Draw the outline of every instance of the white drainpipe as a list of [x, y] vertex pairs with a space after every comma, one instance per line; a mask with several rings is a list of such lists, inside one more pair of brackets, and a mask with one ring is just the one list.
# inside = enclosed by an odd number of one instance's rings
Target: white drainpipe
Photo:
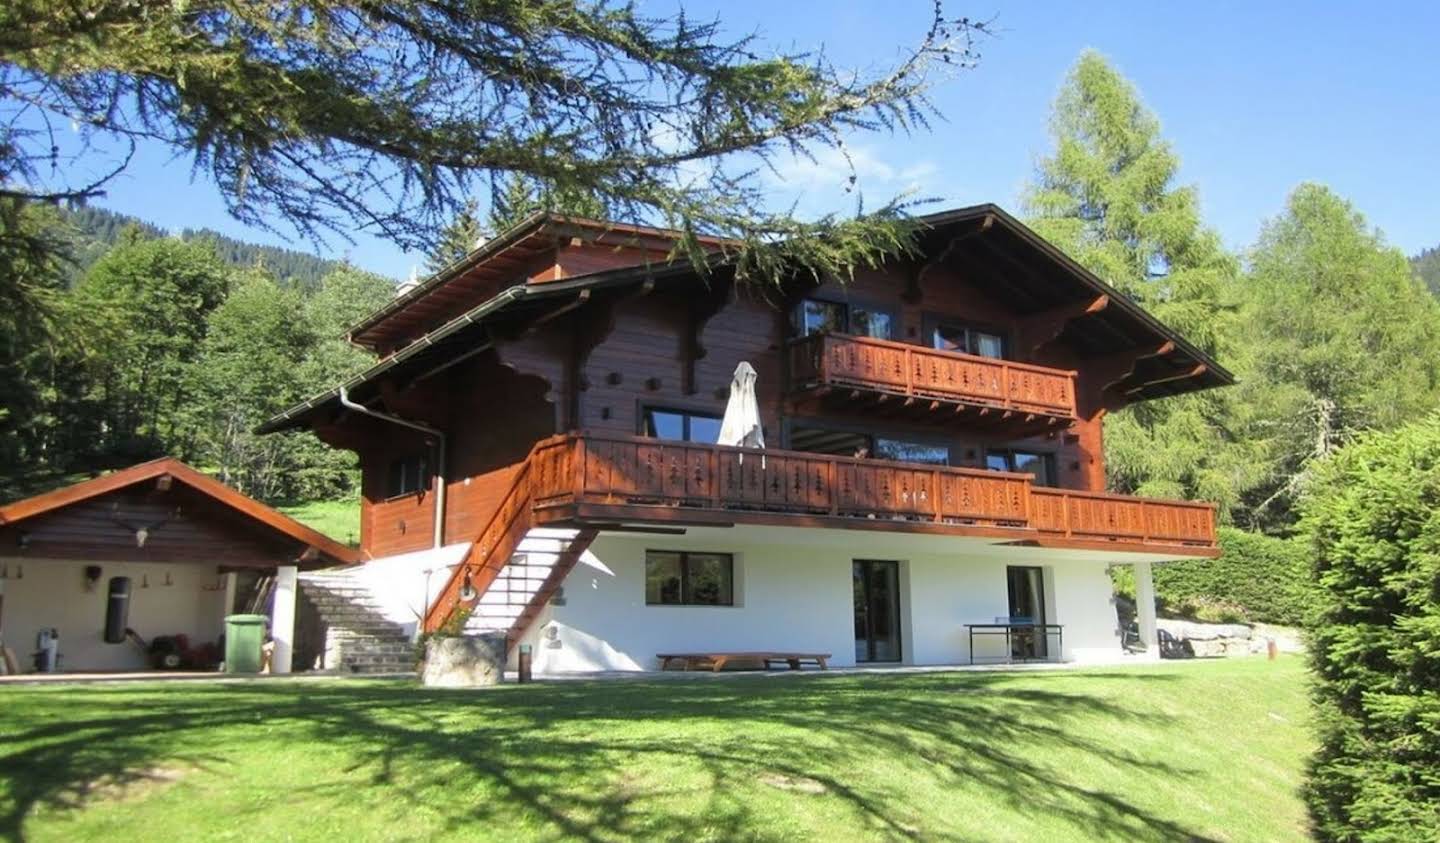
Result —
[[433, 473], [435, 489], [435, 509], [433, 533], [433, 546], [437, 548], [443, 546], [446, 490], [445, 462], [446, 458], [446, 437], [443, 432], [435, 428], [374, 410], [364, 406], [350, 399], [346, 387], [342, 386], [339, 395], [341, 405], [353, 411], [422, 432], [435, 438], [436, 446], [435, 469]]

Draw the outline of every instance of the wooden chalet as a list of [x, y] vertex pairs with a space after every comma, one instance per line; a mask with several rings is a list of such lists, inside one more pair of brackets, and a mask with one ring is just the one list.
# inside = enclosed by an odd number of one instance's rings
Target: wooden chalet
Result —
[[[834, 652], [834, 662], [954, 663], [976, 658], [1102, 659], [1122, 653], [1106, 567], [1134, 564], [1141, 594], [1141, 639], [1154, 639], [1151, 563], [1217, 554], [1212, 504], [1114, 495], [1105, 489], [1104, 418], [1124, 406], [1232, 383], [1222, 366], [995, 205], [977, 205], [923, 217], [918, 251], [844, 283], [797, 277], [737, 284], [720, 242], [709, 273], [669, 260], [672, 232], [538, 214], [407, 292], [351, 330], [350, 340], [378, 355], [372, 369], [267, 421], [262, 431], [311, 430], [327, 443], [359, 453], [364, 479], [361, 551], [382, 564], [371, 587], [408, 589], [427, 570], [422, 626], [432, 630], [467, 609], [470, 629], [504, 630], [512, 643], [533, 646], [537, 671], [656, 669], [658, 653], [762, 651]], [[735, 368], [742, 360], [754, 366], [765, 451], [715, 444]], [[1031, 633], [984, 653], [971, 652], [966, 627], [998, 623]]]

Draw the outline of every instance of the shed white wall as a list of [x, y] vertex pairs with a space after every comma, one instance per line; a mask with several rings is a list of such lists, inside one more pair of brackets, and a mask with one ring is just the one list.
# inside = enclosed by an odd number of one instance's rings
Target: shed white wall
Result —
[[[851, 565], [854, 558], [891, 558], [901, 562], [902, 646], [905, 664], [962, 664], [969, 660], [965, 623], [989, 622], [1008, 613], [1006, 565], [1038, 565], [1046, 568], [1047, 604], [1053, 622], [1065, 624], [1064, 659], [1078, 661], [1114, 660], [1122, 656], [1110, 583], [1104, 560], [990, 546], [891, 536], [878, 547], [814, 531], [790, 529], [782, 541], [746, 541], [746, 536], [764, 531], [692, 531], [684, 537], [601, 534], [564, 583], [562, 605], [549, 605], [521, 642], [532, 646], [536, 673], [655, 670], [658, 652], [773, 650], [830, 652], [836, 666], [855, 665]], [[736, 607], [646, 606], [644, 564], [646, 549], [730, 552], [736, 556]], [[1003, 642], [977, 639], [977, 656], [1003, 656]]]
[[[159, 635], [186, 634], [197, 644], [216, 640], [223, 631], [225, 580], [214, 565], [65, 561], [0, 559], [8, 575], [4, 583], [4, 601], [0, 616], [0, 639], [17, 654], [25, 671], [31, 669], [36, 635], [41, 627], [58, 628], [62, 671], [112, 670], [137, 670], [148, 668], [144, 653], [134, 643], [108, 644], [102, 640], [110, 578], [128, 575], [132, 581], [128, 624], [147, 640]], [[103, 574], [91, 591], [85, 589], [84, 568], [92, 563], [100, 566]], [[148, 578], [148, 588], [141, 586]]]

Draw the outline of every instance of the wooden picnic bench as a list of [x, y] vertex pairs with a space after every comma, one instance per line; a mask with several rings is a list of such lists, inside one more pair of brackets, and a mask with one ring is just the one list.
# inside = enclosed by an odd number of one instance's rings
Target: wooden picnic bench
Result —
[[660, 661], [662, 670], [668, 670], [673, 662], [682, 662], [684, 670], [688, 671], [694, 668], [706, 668], [719, 673], [729, 661], [758, 661], [763, 663], [766, 670], [771, 669], [773, 663], [784, 663], [792, 670], [800, 670], [804, 663], [816, 664], [821, 670], [828, 670], [829, 653], [803, 653], [780, 651], [752, 652], [676, 653], [657, 654], [656, 658]]

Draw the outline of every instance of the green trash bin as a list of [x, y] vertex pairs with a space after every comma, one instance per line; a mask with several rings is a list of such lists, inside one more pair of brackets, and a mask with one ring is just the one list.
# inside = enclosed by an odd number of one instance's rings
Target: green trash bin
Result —
[[225, 672], [235, 674], [257, 674], [261, 671], [262, 657], [262, 649], [268, 616], [259, 614], [237, 614], [226, 616]]

